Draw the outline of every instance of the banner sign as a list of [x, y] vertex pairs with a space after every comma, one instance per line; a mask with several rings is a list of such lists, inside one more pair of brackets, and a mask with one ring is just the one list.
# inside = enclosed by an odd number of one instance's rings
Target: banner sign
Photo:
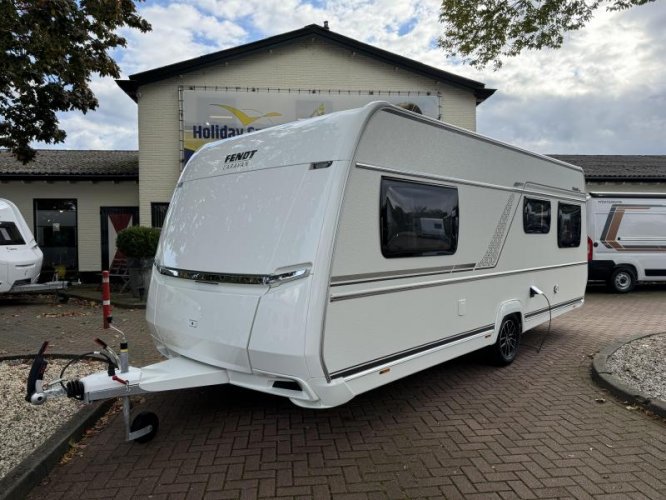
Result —
[[231, 137], [285, 123], [338, 111], [360, 107], [370, 102], [380, 100], [392, 103], [433, 118], [439, 118], [439, 97], [421, 92], [386, 92], [364, 93], [340, 91], [274, 90], [241, 91], [226, 89], [216, 90], [195, 88], [182, 90], [182, 118], [181, 125], [183, 166], [195, 152], [206, 143]]

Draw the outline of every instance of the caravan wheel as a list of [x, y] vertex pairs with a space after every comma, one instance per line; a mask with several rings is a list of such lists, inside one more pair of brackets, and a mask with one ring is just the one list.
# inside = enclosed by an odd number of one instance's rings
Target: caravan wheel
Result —
[[490, 347], [490, 353], [492, 361], [497, 365], [504, 366], [513, 362], [518, 352], [520, 341], [520, 325], [515, 316], [508, 316], [502, 321], [496, 343]]

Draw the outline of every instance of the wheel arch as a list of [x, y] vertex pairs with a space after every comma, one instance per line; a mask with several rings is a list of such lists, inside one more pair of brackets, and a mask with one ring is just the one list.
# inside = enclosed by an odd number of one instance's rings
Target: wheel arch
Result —
[[498, 306], [495, 323], [493, 334], [491, 340], [491, 344], [495, 343], [498, 337], [501, 325], [505, 318], [509, 316], [515, 316], [519, 322], [521, 334], [524, 332], [524, 309], [522, 303], [516, 299], [512, 299], [502, 303]]

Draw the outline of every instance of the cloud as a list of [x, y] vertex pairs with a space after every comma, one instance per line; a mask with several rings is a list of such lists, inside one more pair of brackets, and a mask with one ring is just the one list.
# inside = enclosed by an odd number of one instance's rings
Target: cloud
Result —
[[[217, 51], [327, 20], [333, 31], [441, 69], [485, 83], [499, 92], [477, 108], [477, 125], [480, 132], [510, 143], [545, 153], [636, 154], [666, 154], [666, 143], [661, 136], [665, 129], [666, 101], [663, 83], [666, 79], [663, 54], [666, 50], [666, 4], [658, 2], [616, 13], [600, 11], [586, 28], [568, 35], [562, 49], [527, 52], [507, 61], [500, 71], [480, 71], [447, 58], [436, 45], [441, 30], [438, 18], [441, 2], [437, 0], [163, 0], [139, 3], [140, 12], [153, 26], [153, 31], [145, 35], [133, 30], [122, 31], [128, 40], [128, 48], [113, 52], [124, 76]], [[100, 100], [100, 110], [84, 115], [73, 113], [61, 115], [68, 137], [65, 148], [136, 148], [136, 106], [110, 79], [102, 80], [94, 79], [95, 90]]]

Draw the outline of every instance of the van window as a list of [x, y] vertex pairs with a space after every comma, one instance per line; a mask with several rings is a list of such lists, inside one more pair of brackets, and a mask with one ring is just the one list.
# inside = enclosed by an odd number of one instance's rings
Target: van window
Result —
[[551, 211], [550, 201], [527, 198], [524, 199], [523, 221], [525, 233], [530, 233], [546, 234], [550, 232]]
[[381, 178], [381, 212], [380, 217], [382, 254], [387, 258], [419, 256], [448, 255], [455, 253], [458, 239], [458, 193], [456, 188], [440, 186], [388, 178]]
[[0, 221], [0, 245], [21, 245], [25, 244], [25, 243], [15, 223], [6, 221]]
[[579, 247], [581, 238], [581, 206], [563, 203], [558, 203], [558, 245], [560, 248], [575, 247]]

